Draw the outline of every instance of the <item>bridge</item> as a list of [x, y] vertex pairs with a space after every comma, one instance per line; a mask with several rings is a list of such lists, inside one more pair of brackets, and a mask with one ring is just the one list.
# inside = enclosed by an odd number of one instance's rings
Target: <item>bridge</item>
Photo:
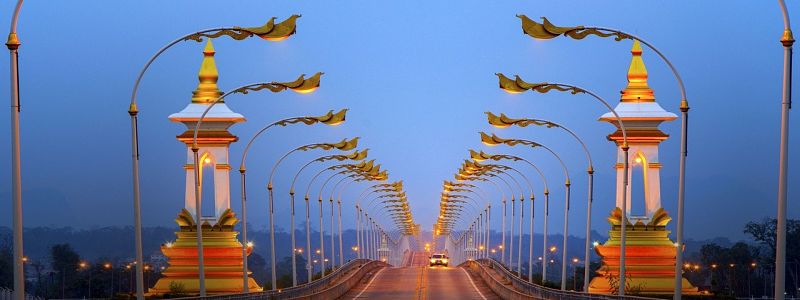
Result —
[[281, 299], [478, 299], [483, 300], [506, 299], [610, 299], [651, 300], [656, 298], [592, 294], [574, 291], [563, 291], [530, 283], [518, 277], [501, 263], [493, 259], [461, 260], [456, 256], [449, 258], [457, 265], [441, 266], [431, 266], [429, 262], [431, 252], [406, 250], [393, 260], [397, 264], [389, 264], [382, 260], [360, 259], [351, 261], [327, 276], [317, 281], [286, 289], [246, 293], [225, 294], [202, 297], [180, 298], [186, 300]]

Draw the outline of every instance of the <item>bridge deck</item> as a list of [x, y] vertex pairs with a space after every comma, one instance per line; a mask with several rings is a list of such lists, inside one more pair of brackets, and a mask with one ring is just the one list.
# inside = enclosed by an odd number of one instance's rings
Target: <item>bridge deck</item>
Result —
[[500, 299], [477, 277], [470, 276], [465, 269], [456, 267], [428, 267], [428, 252], [413, 252], [405, 262], [406, 266], [385, 268], [379, 270], [365, 279], [340, 299], [428, 299], [489, 300]]

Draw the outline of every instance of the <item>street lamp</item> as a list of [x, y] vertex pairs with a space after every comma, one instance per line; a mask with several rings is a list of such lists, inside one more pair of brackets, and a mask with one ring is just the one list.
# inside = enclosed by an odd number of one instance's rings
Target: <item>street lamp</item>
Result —
[[[194, 127], [192, 145], [191, 149], [193, 153], [194, 166], [195, 200], [195, 213], [197, 217], [197, 240], [199, 276], [201, 290], [205, 289], [205, 271], [202, 238], [202, 225], [200, 220], [201, 212], [201, 191], [198, 137], [200, 129], [204, 119], [215, 105], [224, 101], [227, 96], [234, 94], [245, 94], [266, 89], [275, 93], [290, 89], [302, 94], [315, 90], [319, 85], [322, 73], [320, 72], [307, 79], [302, 75], [296, 80], [292, 82], [266, 82], [249, 84], [233, 89], [210, 102], [201, 115]], [[244, 172], [244, 158], [253, 140], [268, 129], [276, 125], [285, 126], [291, 124], [302, 123], [309, 125], [320, 123], [331, 125], [337, 125], [344, 122], [347, 110], [343, 109], [335, 114], [331, 110], [325, 115], [317, 117], [301, 117], [289, 118], [269, 124], [256, 134], [248, 143], [244, 153], [240, 171], [242, 178], [242, 189], [243, 208], [242, 212], [243, 222], [243, 240], [247, 241], [246, 228], [246, 207], [245, 203], [246, 195]], [[249, 292], [247, 261], [247, 248], [243, 246], [243, 292]], [[208, 164], [212, 161], [207, 157], [204, 162]]]
[[[499, 165], [494, 165], [482, 166], [476, 163], [465, 162], [462, 167], [456, 175], [456, 180], [474, 179], [466, 176], [472, 176], [477, 177], [486, 176], [501, 179], [509, 189], [511, 195], [512, 207], [512, 220], [510, 228], [509, 251], [509, 257], [507, 264], [509, 268], [513, 268], [512, 260], [513, 258], [513, 225], [514, 205], [516, 198], [514, 194], [514, 190], [508, 182], [497, 174], [504, 174], [512, 180], [520, 191], [520, 194], [524, 196], [521, 186], [515, 178], [503, 170], [499, 169]], [[503, 243], [505, 243], [505, 225], [506, 205], [505, 198], [503, 198], [503, 221], [502, 225], [503, 231]]]
[[[237, 40], [241, 40], [256, 36], [272, 41], [278, 41], [287, 38], [295, 33], [296, 25], [296, 20], [301, 15], [292, 15], [281, 23], [275, 24], [275, 17], [271, 18], [267, 23], [260, 27], [251, 27], [247, 28], [237, 27], [227, 27], [208, 29], [190, 33], [177, 38], [160, 49], [146, 62], [136, 79], [133, 87], [128, 111], [131, 121], [133, 197], [134, 207], [134, 223], [137, 265], [136, 270], [137, 300], [144, 300], [143, 258], [142, 247], [139, 167], [138, 116], [137, 96], [138, 88], [144, 75], [152, 63], [165, 51], [178, 43], [191, 40], [201, 42], [204, 38], [211, 39], [225, 35]], [[205, 296], [205, 288], [204, 275], [201, 270], [199, 285], [201, 296]], [[19, 1], [17, 9], [18, 11], [22, 1]], [[12, 96], [12, 109], [14, 101]], [[14, 25], [11, 32], [15, 31]], [[202, 255], [198, 256], [202, 259]]]
[[[471, 175], [461, 174], [454, 174], [454, 178], [458, 183], [462, 183], [464, 181], [480, 181], [487, 182], [491, 184], [500, 192], [502, 197], [501, 202], [503, 206], [501, 233], [502, 237], [502, 241], [499, 247], [501, 254], [501, 260], [500, 258], [501, 265], [505, 260], [505, 251], [503, 245], [505, 244], [506, 202], [506, 192], [494, 181], [488, 178], [483, 177], [489, 175], [485, 173]], [[511, 197], [514, 198], [513, 190], [506, 180], [501, 177], [491, 176], [492, 178], [496, 178], [500, 179], [511, 192]]]
[[[329, 170], [346, 169], [351, 169], [358, 170], [362, 172], [378, 172], [380, 165], [374, 165], [374, 159], [369, 161], [362, 161], [358, 164], [341, 164], [328, 167], [318, 172], [312, 177], [307, 186], [304, 199], [306, 204], [306, 241], [307, 247], [311, 247], [310, 226], [310, 191], [313, 184], [317, 177], [318, 177], [323, 173]], [[309, 281], [312, 279], [312, 269], [310, 265], [306, 265]]]
[[[568, 217], [570, 194], [570, 181], [569, 172], [564, 162], [558, 154], [548, 147], [533, 141], [521, 139], [507, 139], [501, 138], [494, 134], [490, 136], [483, 132], [480, 133], [482, 143], [488, 146], [496, 146], [502, 144], [510, 146], [521, 145], [533, 148], [540, 147], [546, 150], [556, 158], [561, 166], [565, 177], [565, 189], [566, 193], [565, 198], [564, 223], [564, 231], [563, 246], [565, 250], [567, 247], [568, 225]], [[566, 264], [562, 264], [561, 290], [566, 290]], [[543, 284], [546, 280], [546, 264], [543, 264]], [[546, 229], [547, 221], [545, 218], [545, 226], [544, 243], [546, 246]], [[562, 261], [566, 261], [566, 251], [564, 251]], [[546, 206], [545, 211], [549, 210]], [[546, 213], [544, 217], [548, 217]]]
[[[612, 113], [623, 136], [623, 144], [621, 148], [623, 152], [623, 187], [621, 208], [622, 212], [620, 222], [621, 229], [620, 242], [620, 282], [624, 282], [625, 276], [626, 239], [627, 207], [627, 195], [629, 164], [629, 151], [627, 131], [621, 118], [608, 102], [596, 94], [580, 87], [574, 85], [559, 83], [528, 83], [518, 76], [513, 80], [500, 73], [497, 73], [500, 88], [509, 93], [520, 93], [526, 91], [535, 91], [541, 93], [545, 93], [554, 90], [576, 94], [580, 93], [589, 95], [599, 102]], [[624, 295], [624, 289], [621, 289], [620, 295]], [[680, 158], [683, 162], [684, 157]], [[679, 257], [681, 252], [679, 248]]]
[[[518, 156], [501, 154], [496, 154], [494, 155], [488, 154], [482, 151], [477, 152], [470, 150], [470, 157], [474, 160], [479, 162], [490, 159], [496, 161], [503, 160], [522, 161], [526, 163], [534, 169], [539, 174], [543, 184], [544, 189], [543, 193], [545, 197], [545, 208], [549, 206], [549, 190], [546, 178], [541, 170], [534, 164], [528, 160]], [[528, 278], [530, 282], [533, 282], [532, 272], [533, 266], [533, 236], [534, 208], [533, 203], [531, 203], [530, 212], [531, 218], [529, 226], [529, 230], [531, 234], [529, 241], [529, 245]], [[549, 213], [548, 209], [545, 209], [545, 221]]]
[[[532, 186], [527, 177], [523, 173], [516, 169], [505, 165], [489, 164], [481, 166], [477, 162], [472, 164], [464, 164], [469, 168], [474, 168], [478, 169], [484, 167], [489, 168], [488, 172], [504, 170], [511, 170], [521, 176], [528, 186], [530, 193], [531, 206], [533, 205], [534, 195]], [[521, 208], [520, 209], [521, 213], [519, 227], [519, 235], [517, 249], [518, 249], [517, 258], [517, 271], [521, 278], [521, 267], [522, 233], [522, 228], [524, 217], [524, 194], [522, 194], [520, 199]], [[515, 214], [514, 200], [512, 196], [512, 210], [511, 233], [511, 237], [510, 252], [513, 252], [513, 233]], [[512, 178], [516, 182], [514, 178], [505, 172], [501, 172]], [[523, 193], [522, 189], [517, 183], [519, 190]], [[513, 265], [509, 267], [513, 269]]]
[[[325, 255], [324, 240], [323, 210], [323, 192], [328, 182], [340, 174], [353, 173], [349, 176], [358, 176], [361, 171], [356, 168], [351, 169], [346, 169], [330, 176], [326, 179], [320, 187], [318, 196], [319, 208], [320, 236], [320, 243], [323, 257]], [[380, 173], [380, 165], [377, 165], [369, 170], [370, 175], [383, 178], [388, 178], [388, 172], [384, 171]], [[331, 237], [332, 253], [335, 253], [335, 249], [333, 249], [333, 219], [331, 219]], [[330, 203], [331, 201], [331, 218], [333, 218], [333, 199], [331, 194]], [[322, 276], [325, 275], [324, 261], [322, 264]], [[348, 178], [346, 177], [342, 179]]]
[[776, 300], [783, 300], [785, 297], [785, 276], [786, 254], [786, 233], [787, 223], [786, 218], [788, 181], [787, 180], [788, 173], [789, 135], [789, 112], [791, 108], [792, 61], [792, 48], [794, 41], [789, 18], [786, 6], [784, 0], [778, 0], [781, 9], [784, 23], [784, 31], [781, 38], [781, 42], [784, 48], [784, 60], [782, 89], [781, 122], [781, 135], [779, 159], [778, 207], [777, 212], [775, 271], [775, 281], [774, 294]]
[[[295, 209], [294, 200], [295, 191], [294, 187], [297, 179], [304, 169], [316, 162], [323, 162], [333, 160], [341, 161], [348, 160], [359, 161], [365, 159], [368, 154], [368, 149], [359, 152], [358, 150], [348, 155], [343, 155], [339, 154], [333, 155], [323, 156], [310, 161], [301, 167], [295, 175], [292, 182], [289, 193], [290, 195], [292, 211], [291, 212], [291, 240], [292, 248], [296, 248], [295, 223], [294, 219], [295, 215]], [[296, 258], [293, 254], [292, 259], [292, 274], [293, 286], [297, 286]]]
[[530, 118], [516, 119], [509, 118], [503, 114], [496, 116], [490, 112], [486, 112], [489, 124], [499, 128], [506, 128], [515, 125], [522, 127], [526, 127], [529, 125], [543, 126], [547, 128], [561, 128], [573, 137], [581, 146], [587, 158], [588, 189], [587, 208], [586, 232], [585, 243], [585, 252], [584, 287], [584, 291], [588, 291], [589, 279], [589, 268], [590, 258], [589, 254], [591, 218], [591, 208], [593, 197], [593, 178], [594, 170], [590, 152], [581, 138], [570, 129], [560, 124], [547, 120]]
[[278, 159], [271, 169], [267, 187], [269, 196], [269, 221], [271, 245], [271, 256], [272, 286], [273, 290], [277, 288], [277, 274], [275, 254], [274, 218], [273, 178], [280, 163], [290, 155], [298, 151], [308, 151], [317, 149], [326, 150], [333, 150], [348, 151], [356, 148], [358, 144], [358, 136], [349, 140], [345, 139], [336, 143], [312, 143], [297, 147], [286, 153]]
[[23, 0], [18, 0], [12, 17], [11, 26], [6, 45], [10, 52], [10, 89], [11, 93], [10, 102], [11, 134], [11, 144], [12, 148], [11, 155], [12, 167], [11, 165], [12, 178], [11, 189], [12, 187], [13, 241], [13, 268], [14, 300], [25, 300], [25, 280], [23, 256], [23, 242], [22, 201], [20, 131], [20, 106], [18, 49], [21, 44], [17, 34], [17, 23]]
[[[543, 23], [538, 23], [523, 15], [517, 15], [521, 20], [523, 32], [536, 39], [551, 39], [561, 35], [575, 39], [582, 39], [589, 35], [595, 35], [599, 37], [613, 37], [617, 41], [628, 39], [639, 41], [655, 52], [667, 65], [675, 77], [681, 94], [681, 99], [679, 108], [682, 113], [681, 137], [678, 194], [678, 208], [677, 241], [678, 245], [683, 245], [683, 225], [685, 186], [685, 170], [687, 151], [688, 114], [689, 106], [683, 82], [677, 70], [669, 60], [656, 48], [651, 44], [632, 34], [614, 29], [592, 26], [560, 27], [555, 26], [543, 17]], [[785, 48], [785, 52], [783, 116], [782, 126], [782, 136], [787, 137], [781, 141], [788, 141], [788, 137], [783, 134], [788, 132], [788, 110], [790, 106], [790, 86], [791, 71], [786, 69], [787, 65], [791, 70], [790, 64], [791, 58], [791, 46], [794, 41], [792, 37], [787, 13], [783, 1], [779, 0], [784, 16], [785, 29], [782, 41]], [[675, 300], [681, 299], [682, 285], [682, 279], [680, 267], [683, 261], [682, 249], [678, 249], [676, 259], [675, 291], [674, 296]], [[624, 263], [621, 264], [620, 282], [624, 282]], [[784, 149], [788, 151], [788, 144], [783, 144], [781, 153], [785, 153]], [[786, 167], [783, 163], [780, 174], [785, 174]], [[783, 176], [783, 184], [779, 184], [779, 190], [781, 186], [785, 187], [785, 177]], [[781, 155], [781, 162], [785, 163], [785, 156]], [[624, 289], [620, 289], [619, 294], [624, 295]], [[785, 188], [784, 189], [783, 198], [785, 203]], [[624, 258], [624, 249], [620, 257]], [[779, 202], [782, 196], [779, 191]], [[626, 213], [623, 209], [623, 219]], [[784, 292], [782, 286], [780, 295]], [[781, 211], [779, 203], [779, 216]], [[782, 300], [782, 296], [776, 300]]]

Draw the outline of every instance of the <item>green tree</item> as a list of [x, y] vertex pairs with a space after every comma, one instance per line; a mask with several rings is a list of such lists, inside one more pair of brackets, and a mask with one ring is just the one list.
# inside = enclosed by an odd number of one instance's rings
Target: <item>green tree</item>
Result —
[[10, 241], [8, 239], [0, 240], [0, 287], [13, 287], [13, 265], [12, 261], [13, 251]]
[[85, 294], [85, 288], [82, 290], [84, 279], [79, 271], [80, 257], [72, 248], [69, 244], [58, 244], [51, 247], [51, 267], [55, 273], [57, 286], [53, 286], [53, 291], [49, 294], [54, 297], [78, 297]]

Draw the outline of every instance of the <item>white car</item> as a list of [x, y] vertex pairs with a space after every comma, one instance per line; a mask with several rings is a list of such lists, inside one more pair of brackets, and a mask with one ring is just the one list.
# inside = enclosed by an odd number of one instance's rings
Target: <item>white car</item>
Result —
[[433, 254], [430, 258], [430, 266], [441, 265], [447, 267], [450, 259], [444, 254]]

